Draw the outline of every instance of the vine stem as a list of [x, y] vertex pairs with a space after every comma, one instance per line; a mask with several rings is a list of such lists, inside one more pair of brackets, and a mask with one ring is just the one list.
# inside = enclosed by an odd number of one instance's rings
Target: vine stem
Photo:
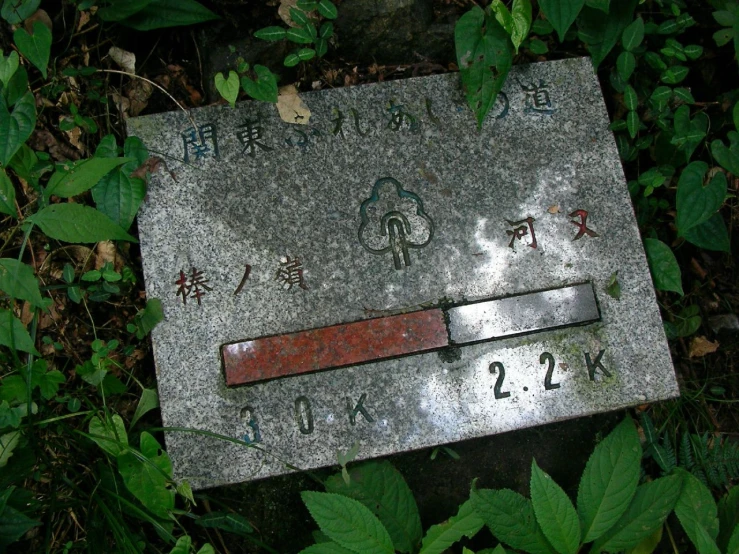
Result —
[[171, 99], [186, 115], [194, 128], [197, 128], [197, 125], [187, 109], [165, 89], [157, 83], [147, 78], [131, 73], [119, 70], [105, 69], [98, 69], [97, 72], [110, 73], [124, 75], [133, 78], [140, 79], [150, 84], [158, 89]]

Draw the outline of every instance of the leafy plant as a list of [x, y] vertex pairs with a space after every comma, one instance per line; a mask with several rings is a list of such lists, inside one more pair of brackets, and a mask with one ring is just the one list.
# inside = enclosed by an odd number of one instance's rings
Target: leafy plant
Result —
[[[99, 0], [98, 5], [97, 16], [104, 21], [118, 23], [140, 31], [148, 31], [167, 27], [191, 25], [213, 20], [219, 17], [195, 0]], [[83, 0], [78, 4], [79, 10], [88, 9], [96, 2]]]

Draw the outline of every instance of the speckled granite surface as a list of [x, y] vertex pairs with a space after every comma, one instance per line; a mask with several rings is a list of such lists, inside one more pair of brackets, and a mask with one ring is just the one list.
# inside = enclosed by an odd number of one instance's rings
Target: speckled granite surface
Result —
[[[127, 128], [168, 164], [153, 177], [139, 222], [147, 295], [163, 300], [165, 319], [152, 333], [164, 425], [204, 430], [244, 442], [240, 444], [198, 434], [170, 431], [166, 442], [177, 476], [200, 488], [286, 473], [286, 462], [305, 469], [336, 463], [336, 453], [360, 441], [360, 459], [454, 441], [677, 396], [678, 390], [644, 254], [599, 86], [587, 58], [515, 67], [493, 112], [479, 133], [453, 74], [303, 94], [311, 115], [308, 126], [281, 122], [273, 105], [253, 102], [190, 111], [199, 131], [182, 111], [131, 119]], [[593, 284], [600, 313], [600, 322], [231, 388], [225, 386], [220, 353], [222, 344], [348, 322], [433, 306], [539, 291], [586, 282]], [[617, 270], [622, 292], [620, 301], [605, 294], [609, 278]]]

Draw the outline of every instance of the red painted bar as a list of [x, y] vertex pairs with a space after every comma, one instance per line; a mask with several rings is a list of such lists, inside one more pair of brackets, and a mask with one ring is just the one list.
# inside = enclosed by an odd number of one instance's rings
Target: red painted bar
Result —
[[350, 365], [445, 347], [449, 344], [448, 333], [441, 309], [432, 309], [281, 335], [260, 338], [222, 346], [222, 352], [227, 386], [232, 386], [290, 375], [295, 375], [318, 370]]

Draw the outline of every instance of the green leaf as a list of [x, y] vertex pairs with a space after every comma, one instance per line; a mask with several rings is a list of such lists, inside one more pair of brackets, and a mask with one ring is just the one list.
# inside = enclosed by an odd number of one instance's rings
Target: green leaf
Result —
[[311, 491], [303, 491], [301, 496], [311, 515], [318, 524], [320, 529], [331, 539], [342, 546], [358, 553], [369, 554], [393, 554], [394, 550], [392, 541], [387, 531], [375, 515], [367, 508], [356, 500], [332, 493], [323, 493]]
[[490, 111], [512, 65], [512, 50], [508, 35], [500, 24], [492, 16], [486, 16], [482, 9], [475, 6], [460, 18], [455, 27], [455, 40], [457, 59], [463, 87], [468, 103], [475, 114], [480, 129], [486, 115]]
[[33, 270], [30, 266], [12, 258], [2, 258], [0, 261], [0, 290], [12, 298], [28, 301], [33, 307], [42, 308], [46, 306], [40, 292], [39, 285]]
[[[4, 434], [0, 436], [0, 468], [5, 467], [7, 464], [14, 450], [17, 446], [20, 438], [20, 431], [12, 431], [12, 432]], [[2, 515], [0, 515], [0, 521], [2, 521]], [[7, 510], [7, 505], [4, 509]]]
[[114, 414], [103, 419], [98, 416], [94, 416], [90, 421], [88, 431], [90, 437], [102, 450], [115, 457], [117, 457], [127, 451], [128, 442], [128, 438], [122, 418], [118, 415]]
[[626, 418], [602, 441], [598, 444], [589, 459], [579, 485], [577, 501], [577, 509], [582, 525], [583, 537], [582, 542], [586, 543], [595, 540], [614, 525], [627, 509], [636, 491], [640, 475], [640, 465], [642, 453], [639, 437], [633, 422], [630, 418]]
[[190, 536], [184, 535], [178, 539], [170, 554], [190, 554], [192, 546], [192, 540]]
[[685, 66], [678, 66], [680, 65], [670, 67], [661, 74], [660, 78], [664, 83], [672, 85], [677, 84], [684, 80], [687, 76], [690, 70]]
[[592, 57], [593, 65], [597, 68], [622, 36], [624, 30], [632, 22], [634, 10], [638, 0], [621, 0], [612, 4], [608, 13], [588, 7], [583, 9], [578, 21], [579, 37], [585, 42]]
[[681, 272], [674, 255], [670, 247], [658, 239], [646, 238], [644, 242], [645, 251], [654, 282], [655, 288], [659, 290], [676, 292], [682, 296], [684, 294], [681, 283]]
[[633, 53], [623, 50], [617, 59], [616, 66], [619, 75], [624, 82], [628, 81], [632, 74], [636, 66], [636, 59]]
[[217, 512], [210, 512], [196, 519], [196, 523], [205, 528], [213, 528], [222, 530], [242, 536], [246, 536], [253, 533], [253, 528], [245, 518], [237, 513], [231, 512]]
[[508, 489], [496, 490], [483, 489], [477, 490], [471, 490], [471, 500], [475, 508], [496, 538], [502, 542], [518, 550], [522, 550], [531, 554], [553, 554], [555, 551], [549, 543], [537, 522], [531, 501], [518, 493]]
[[683, 478], [683, 487], [674, 509], [676, 515], [686, 533], [700, 553], [721, 554], [714, 540], [718, 536], [719, 526], [717, 506], [709, 489], [694, 476], [685, 470], [677, 469], [676, 473]]
[[726, 554], [739, 554], [739, 524], [734, 529], [733, 533], [729, 542], [726, 550]]
[[541, 527], [544, 534], [555, 549], [561, 554], [575, 554], [579, 548], [581, 534], [578, 516], [572, 503], [563, 490], [553, 480], [548, 474], [541, 470], [534, 459], [532, 463], [532, 470], [530, 487], [533, 507], [537, 521]]
[[60, 385], [66, 381], [64, 376], [59, 370], [52, 370], [45, 373], [40, 376], [38, 384], [41, 394], [44, 399], [49, 400], [56, 396]]
[[449, 547], [460, 540], [464, 537], [473, 538], [485, 524], [474, 508], [471, 500], [467, 500], [460, 507], [457, 514], [445, 522], [440, 524], [431, 526], [424, 537], [419, 554], [441, 554], [446, 551]]
[[35, 13], [40, 4], [40, 0], [4, 0], [0, 14], [2, 18], [12, 25], [17, 25]]
[[294, 8], [290, 8], [289, 11], [290, 19], [295, 23], [300, 26], [306, 26], [310, 21], [310, 20], [305, 12], [299, 9]]
[[624, 92], [624, 103], [628, 110], [635, 111], [638, 107], [638, 97], [636, 92], [634, 88], [630, 85], [626, 85]]
[[728, 133], [731, 141], [731, 146], [727, 147], [721, 140], [714, 140], [711, 144], [711, 153], [718, 163], [725, 169], [736, 176], [739, 176], [739, 135], [736, 131], [732, 131]]
[[644, 37], [644, 22], [640, 16], [624, 29], [622, 37], [622, 42], [623, 46], [626, 51], [632, 52], [641, 45]]
[[512, 23], [511, 39], [516, 53], [518, 53], [519, 47], [527, 37], [532, 23], [532, 8], [530, 0], [514, 0], [511, 11]]
[[130, 428], [133, 428], [136, 422], [144, 415], [150, 411], [159, 407], [159, 398], [156, 389], [143, 389], [142, 393], [133, 416], [130, 423]]
[[[739, 528], [739, 487], [734, 486], [731, 490], [720, 499], [718, 503], [718, 512], [720, 524], [720, 531], [716, 542], [722, 552], [733, 552], [728, 549], [729, 542], [732, 537], [732, 532]], [[738, 534], [734, 531], [734, 535]]]
[[355, 554], [355, 552], [347, 549], [333, 542], [324, 542], [322, 543], [314, 544], [300, 551], [300, 554]]
[[513, 22], [511, 14], [507, 7], [502, 0], [494, 0], [490, 7], [491, 12], [495, 14], [496, 19], [509, 35], [513, 32]]
[[255, 65], [254, 70], [257, 76], [256, 81], [246, 76], [241, 78], [241, 83], [242, 87], [249, 96], [255, 99], [267, 102], [276, 103], [278, 94], [276, 77], [267, 67], [260, 65]]
[[[18, 540], [31, 529], [36, 526], [42, 525], [40, 521], [34, 520], [9, 505], [5, 505], [4, 509], [0, 510], [0, 548], [4, 547]], [[0, 437], [0, 443], [4, 444], [8, 435], [18, 437], [18, 431]], [[0, 453], [0, 467], [4, 466], [7, 460], [4, 460], [2, 453]]]
[[19, 57], [17, 52], [13, 50], [7, 57], [3, 56], [0, 50], [0, 82], [6, 87], [19, 67]]
[[669, 87], [663, 86], [659, 86], [651, 93], [650, 100], [655, 103], [658, 109], [667, 105], [672, 95], [672, 91]]
[[713, 38], [717, 45], [720, 47], [725, 45], [733, 39], [735, 38], [736, 33], [735, 29], [731, 28], [727, 28], [725, 29], [721, 29], [717, 31], [713, 34]]
[[128, 490], [150, 511], [159, 517], [166, 519], [174, 506], [175, 491], [167, 487], [172, 474], [172, 467], [170, 459], [153, 436], [146, 432], [142, 432], [140, 442], [140, 452], [147, 460], [142, 460], [131, 452], [124, 453], [117, 457], [118, 470]]
[[293, 67], [299, 64], [300, 60], [299, 56], [295, 53], [289, 53], [285, 58], [283, 64], [287, 67]]
[[328, 43], [326, 39], [320, 38], [316, 41], [315, 46], [316, 52], [318, 57], [323, 57], [327, 53], [328, 47]]
[[158, 323], [164, 319], [162, 304], [158, 298], [152, 298], [147, 301], [145, 308], [137, 313], [134, 319], [134, 323], [136, 327], [136, 335], [139, 340], [143, 339]]
[[[35, 349], [33, 341], [22, 322], [9, 310], [0, 310], [0, 345], [18, 350], [40, 356], [40, 353]], [[10, 378], [5, 377], [4, 381]]]
[[338, 15], [336, 6], [329, 0], [319, 0], [317, 8], [319, 13], [324, 17], [328, 19], [336, 19], [337, 15]]
[[96, 15], [104, 21], [118, 22], [128, 18], [140, 11], [153, 1], [151, 0], [128, 0], [122, 1], [118, 0], [112, 2], [106, 6], [98, 7]]
[[311, 48], [304, 48], [297, 51], [297, 57], [302, 61], [307, 61], [311, 59], [316, 56], [316, 51]]
[[719, 170], [705, 187], [703, 183], [708, 169], [706, 162], [696, 161], [689, 164], [683, 171], [678, 182], [676, 204], [677, 212], [676, 223], [679, 235], [684, 236], [688, 230], [708, 220], [722, 205], [726, 196], [727, 188], [727, 181], [724, 173]]
[[39, 21], [33, 23], [33, 34], [29, 34], [23, 27], [19, 27], [14, 33], [13, 37], [16, 45], [23, 56], [42, 72], [42, 76], [46, 79], [52, 39], [52, 34], [48, 27]]
[[30, 91], [25, 93], [15, 105], [11, 113], [4, 95], [0, 95], [0, 166], [6, 167], [15, 154], [30, 136], [35, 127], [36, 120], [35, 97]]
[[586, 0], [539, 0], [540, 7], [547, 19], [553, 26], [559, 37], [560, 42], [563, 42], [566, 33], [583, 8]]
[[321, 26], [319, 32], [319, 37], [322, 39], [326, 39], [330, 38], [333, 34], [334, 30], [333, 29], [333, 24], [330, 22], [324, 22]]
[[255, 37], [264, 40], [272, 42], [282, 40], [286, 37], [286, 29], [281, 27], [275, 26], [268, 27], [257, 30], [254, 34]]
[[153, 0], [133, 16], [119, 22], [123, 25], [142, 31], [146, 31], [176, 26], [188, 26], [220, 18], [195, 0]]
[[626, 123], [629, 134], [632, 139], [636, 137], [638, 133], [640, 126], [640, 121], [638, 113], [635, 111], [628, 111], [627, 116]]
[[685, 47], [684, 52], [687, 57], [692, 60], [696, 60], [702, 56], [703, 52], [703, 47], [698, 45], [689, 45]]
[[66, 242], [77, 243], [92, 243], [104, 240], [125, 240], [131, 242], [139, 242], [130, 235], [108, 217], [95, 209], [79, 204], [65, 203], [63, 204], [53, 204], [42, 209], [28, 219], [39, 227], [48, 237]]
[[146, 194], [146, 182], [142, 179], [130, 177], [127, 171], [122, 170], [111, 172], [100, 180], [98, 184], [93, 187], [92, 193], [97, 209], [108, 217], [115, 223], [125, 230], [129, 229], [135, 217]]
[[682, 87], [674, 88], [674, 96], [683, 102], [690, 104], [694, 104], [695, 100], [694, 98], [688, 89]]
[[293, 42], [300, 44], [309, 44], [313, 42], [313, 38], [308, 30], [304, 28], [300, 27], [289, 28], [285, 33], [285, 38]]
[[106, 175], [114, 169], [133, 160], [129, 158], [113, 158], [93, 157], [75, 162], [57, 169], [51, 178], [45, 192], [47, 198], [54, 195], [64, 198], [75, 196], [92, 188]]
[[734, 25], [737, 20], [736, 19], [734, 11], [724, 10], [713, 11], [712, 15], [717, 22], [721, 25], [730, 27]]
[[228, 101], [232, 108], [235, 107], [235, 103], [239, 92], [239, 76], [234, 70], [229, 71], [228, 78], [225, 78], [221, 72], [220, 72], [215, 75], [214, 82], [216, 88], [223, 98]]
[[674, 507], [681, 490], [682, 482], [679, 476], [669, 476], [660, 478], [639, 486], [627, 510], [607, 532], [594, 543], [592, 551], [618, 552], [632, 548], [651, 535], [660, 528]]
[[397, 551], [404, 552], [414, 551], [422, 536], [422, 529], [417, 507], [412, 494], [401, 474], [387, 461], [369, 462], [353, 468], [349, 473], [350, 479], [348, 486], [340, 473], [328, 479], [325, 484], [327, 492], [339, 494], [359, 501], [374, 513], [387, 530]]
[[701, 248], [708, 250], [730, 252], [730, 238], [725, 224], [723, 218], [720, 213], [715, 213], [711, 218], [699, 225], [691, 228], [685, 233], [684, 238], [691, 243]]
[[591, 7], [595, 9], [598, 9], [608, 14], [610, 7], [610, 0], [586, 0], [585, 2], [587, 6]]

